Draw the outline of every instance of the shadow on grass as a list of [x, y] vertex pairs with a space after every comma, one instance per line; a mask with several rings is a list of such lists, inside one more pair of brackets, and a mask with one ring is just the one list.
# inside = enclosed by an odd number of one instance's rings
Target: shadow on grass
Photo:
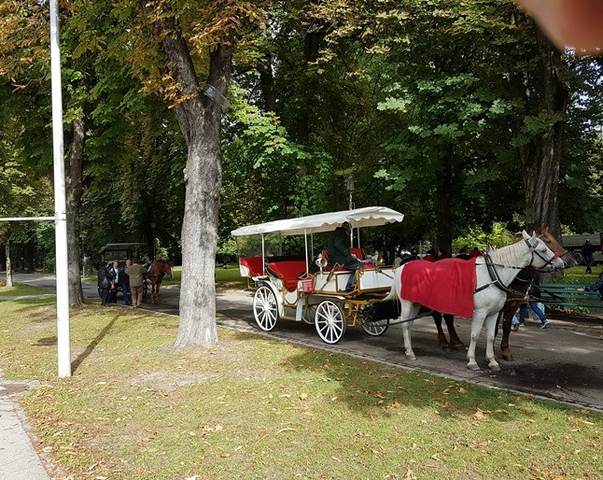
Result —
[[[405, 407], [436, 410], [438, 415], [444, 418], [461, 417], [469, 420], [487, 418], [501, 422], [506, 422], [522, 417], [532, 418], [533, 411], [528, 399], [511, 392], [498, 391], [450, 379], [443, 378], [416, 371], [410, 371], [382, 365], [375, 362], [349, 357], [341, 353], [331, 353], [303, 346], [291, 347], [291, 353], [280, 363], [280, 367], [290, 371], [305, 372], [311, 371], [321, 380], [337, 386], [333, 396], [337, 402], [344, 402], [349, 409], [367, 416], [389, 416]], [[234, 338], [247, 341], [253, 340], [281, 343], [280, 340], [267, 339], [250, 333], [238, 332]], [[548, 408], [567, 412], [568, 407], [547, 402]]]
[[77, 358], [72, 362], [72, 372], [75, 372], [83, 362], [94, 350], [103, 339], [107, 335], [121, 315], [117, 313], [114, 318], [107, 323], [99, 333], [86, 348], [83, 352], [79, 354]]

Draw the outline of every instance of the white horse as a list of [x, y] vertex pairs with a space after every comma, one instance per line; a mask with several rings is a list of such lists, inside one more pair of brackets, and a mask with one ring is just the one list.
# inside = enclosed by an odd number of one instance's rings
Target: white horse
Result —
[[[531, 236], [523, 230], [523, 239], [512, 245], [488, 252], [484, 257], [479, 257], [476, 262], [477, 287], [473, 295], [474, 309], [471, 327], [471, 340], [467, 355], [468, 359], [467, 369], [480, 370], [475, 360], [475, 347], [485, 320], [487, 336], [486, 356], [489, 368], [495, 371], [501, 370], [495, 358], [494, 351], [495, 328], [498, 315], [505, 303], [507, 295], [506, 288], [514, 279], [521, 269], [525, 267], [560, 269], [565, 266], [563, 261], [539, 238], [535, 235]], [[421, 306], [401, 298], [401, 275], [404, 265], [394, 270], [394, 283], [390, 292], [386, 299], [391, 300], [399, 300], [401, 304], [400, 312], [400, 320], [402, 324], [405, 354], [409, 360], [415, 360], [415, 355], [412, 348], [410, 332], [414, 320], [404, 321], [416, 318]], [[490, 261], [490, 267], [485, 263]]]

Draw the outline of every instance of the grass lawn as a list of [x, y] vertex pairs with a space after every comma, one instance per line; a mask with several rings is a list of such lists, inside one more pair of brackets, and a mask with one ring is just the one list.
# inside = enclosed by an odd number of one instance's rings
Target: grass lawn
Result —
[[12, 297], [28, 295], [37, 295], [44, 294], [53, 293], [51, 290], [22, 284], [14, 284], [13, 287], [6, 287], [4, 283], [0, 287], [0, 300], [2, 300], [2, 297]]
[[593, 274], [589, 274], [585, 273], [585, 266], [579, 265], [581, 266], [572, 267], [564, 270], [563, 278], [559, 280], [562, 283], [570, 283], [582, 285], [589, 285], [594, 283], [600, 274], [603, 270], [603, 264], [598, 264], [592, 267]]
[[87, 307], [73, 312], [71, 329], [75, 370], [72, 379], [55, 379], [56, 346], [54, 305], [49, 299], [0, 302], [0, 365], [9, 379], [39, 380], [41, 385], [20, 399], [40, 441], [39, 447], [64, 468], [66, 474], [78, 479], [242, 479], [259, 478], [282, 479], [304, 478], [319, 479], [594, 479], [603, 477], [603, 417], [508, 393], [481, 388], [423, 374], [388, 368], [371, 362], [292, 345], [252, 334], [220, 329], [220, 344], [208, 350], [172, 351], [178, 319], [117, 308]]
[[[215, 271], [216, 277], [216, 283], [221, 286], [226, 287], [240, 288], [247, 286], [246, 279], [240, 277], [240, 271], [238, 265], [230, 267], [224, 268], [216, 265]], [[173, 274], [173, 279], [165, 278], [163, 282], [165, 285], [178, 284], [181, 282], [182, 266], [176, 266], [172, 268]]]
[[[239, 288], [247, 286], [246, 279], [240, 277], [239, 266], [224, 268], [216, 266], [216, 282], [223, 287], [228, 287]], [[175, 266], [172, 268], [173, 274], [173, 279], [164, 278], [163, 285], [169, 285], [178, 284], [181, 282], [182, 266]], [[96, 275], [88, 276], [82, 277], [83, 280], [96, 282]]]

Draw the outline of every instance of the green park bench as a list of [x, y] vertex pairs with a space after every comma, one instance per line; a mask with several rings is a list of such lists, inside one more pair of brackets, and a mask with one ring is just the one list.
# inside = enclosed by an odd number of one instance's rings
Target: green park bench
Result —
[[603, 302], [598, 292], [594, 291], [584, 291], [584, 286], [574, 284], [553, 283], [549, 284], [540, 285], [541, 293], [540, 301], [548, 307], [562, 309], [583, 311], [588, 310], [588, 312], [599, 313], [603, 310]]

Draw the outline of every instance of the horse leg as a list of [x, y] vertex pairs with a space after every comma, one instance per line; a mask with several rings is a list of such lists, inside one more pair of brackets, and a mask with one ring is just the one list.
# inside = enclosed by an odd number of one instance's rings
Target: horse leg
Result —
[[442, 315], [438, 312], [434, 311], [432, 314], [438, 333], [437, 332], [438, 343], [443, 349], [447, 349], [449, 345], [446, 337], [443, 330], [442, 325]]
[[488, 363], [489, 368], [493, 371], [500, 371], [500, 367], [495, 357], [494, 352], [494, 343], [496, 332], [496, 322], [498, 317], [498, 313], [496, 313], [488, 316], [485, 321], [486, 323], [487, 340], [486, 347], [486, 356]]
[[450, 348], [455, 349], [461, 349], [465, 346], [458, 336], [454, 324], [454, 316], [449, 314], [444, 314], [444, 319], [446, 323], [450, 339]]
[[499, 317], [499, 321], [502, 317], [502, 337], [500, 345], [502, 359], [509, 361], [513, 360], [512, 353], [511, 354], [509, 339], [511, 331], [513, 314], [516, 307], [515, 303], [509, 303], [505, 305]]
[[156, 293], [155, 297], [157, 303], [158, 300], [159, 292], [161, 284], [161, 280], [158, 280], [156, 284]]
[[408, 360], [417, 360], [412, 348], [411, 337], [411, 328], [414, 321], [404, 321], [416, 316], [421, 306], [419, 306], [407, 301], [401, 300], [401, 313], [400, 318], [403, 322], [402, 327], [405, 355]]
[[479, 311], [474, 313], [471, 325], [471, 337], [470, 344], [467, 355], [468, 361], [467, 368], [478, 371], [480, 369], [478, 365], [475, 360], [475, 352], [476, 346], [482, 327], [486, 314]]

